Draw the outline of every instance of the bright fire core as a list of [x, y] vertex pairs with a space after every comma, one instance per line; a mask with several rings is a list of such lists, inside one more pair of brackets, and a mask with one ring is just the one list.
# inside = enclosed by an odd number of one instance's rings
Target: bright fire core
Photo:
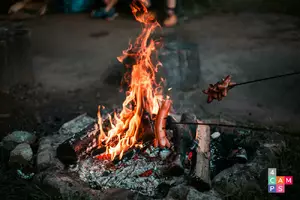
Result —
[[143, 114], [145, 111], [151, 114], [157, 114], [159, 109], [159, 105], [163, 98], [161, 86], [156, 81], [156, 73], [161, 63], [153, 64], [151, 57], [156, 51], [157, 42], [151, 39], [151, 35], [160, 25], [155, 19], [154, 15], [148, 12], [147, 8], [141, 3], [134, 1], [131, 5], [132, 12], [136, 20], [142, 24], [142, 31], [134, 43], [130, 45], [128, 49], [124, 51], [122, 56], [117, 58], [121, 62], [128, 57], [134, 58], [135, 62], [131, 67], [131, 74], [127, 80], [125, 81], [129, 83], [128, 91], [126, 93], [126, 98], [123, 103], [121, 113], [115, 113], [114, 116], [109, 116], [110, 124], [110, 130], [106, 131], [103, 130], [103, 121], [101, 117], [100, 106], [98, 110], [98, 124], [100, 132], [98, 140], [98, 148], [106, 146], [106, 153], [112, 161], [117, 155], [121, 159], [123, 155], [128, 149], [137, 145], [142, 145], [138, 140], [138, 136], [141, 135], [141, 131], [140, 126]]

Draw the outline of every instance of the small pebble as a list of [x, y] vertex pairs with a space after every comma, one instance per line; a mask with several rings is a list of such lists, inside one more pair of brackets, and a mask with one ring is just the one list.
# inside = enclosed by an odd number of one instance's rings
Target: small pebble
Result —
[[216, 138], [220, 137], [221, 134], [218, 132], [214, 132], [211, 136], [212, 139], [216, 139]]

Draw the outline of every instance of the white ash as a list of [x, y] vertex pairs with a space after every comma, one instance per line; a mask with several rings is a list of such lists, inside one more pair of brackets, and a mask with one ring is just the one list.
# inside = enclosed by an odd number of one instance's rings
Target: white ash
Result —
[[[131, 190], [147, 196], [157, 196], [158, 194], [157, 189], [161, 183], [169, 184], [171, 181], [172, 183], [181, 182], [176, 180], [167, 180], [162, 174], [163, 169], [166, 169], [167, 165], [166, 161], [162, 161], [158, 156], [159, 152], [158, 150], [152, 147], [146, 152], [147, 157], [141, 154], [135, 156], [129, 160], [121, 162], [116, 165], [110, 165], [110, 161], [104, 161], [98, 160], [88, 159], [81, 161], [78, 165], [78, 171], [80, 179], [89, 184], [93, 187], [104, 189], [113, 188], [122, 188]], [[153, 173], [149, 176], [141, 177], [140, 175], [149, 170]], [[182, 179], [182, 177], [173, 177], [170, 179]], [[156, 157], [155, 156], [159, 159], [152, 159]]]
[[166, 149], [165, 149], [159, 152], [160, 159], [161, 158], [163, 160], [165, 160], [170, 156], [171, 152], [170, 150]]

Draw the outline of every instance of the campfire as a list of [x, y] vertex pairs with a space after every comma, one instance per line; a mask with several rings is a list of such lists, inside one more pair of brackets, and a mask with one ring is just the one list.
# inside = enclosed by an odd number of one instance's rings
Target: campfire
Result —
[[[210, 189], [209, 160], [209, 127], [192, 125], [188, 126], [173, 123], [178, 121], [170, 111], [172, 107], [172, 101], [166, 93], [170, 90], [163, 87], [164, 80], [158, 78], [156, 74], [161, 66], [157, 58], [157, 47], [161, 46], [160, 42], [152, 39], [154, 31], [161, 27], [154, 17], [143, 4], [134, 1], [131, 6], [132, 12], [136, 20], [142, 24], [142, 31], [134, 43], [129, 46], [118, 59], [121, 63], [128, 57], [133, 58], [134, 64], [125, 66], [131, 69], [124, 77], [124, 82], [129, 86], [121, 110], [106, 115], [102, 114], [103, 106], [98, 106], [97, 122], [80, 134], [69, 139], [58, 147], [57, 154], [60, 160], [66, 164], [74, 164], [79, 163], [82, 179], [89, 182], [96, 182], [99, 187], [115, 187], [121, 185], [110, 185], [108, 178], [118, 170], [134, 170], [135, 174], [131, 174], [131, 181], [137, 185], [128, 188], [138, 190], [138, 184], [143, 182], [145, 177], [152, 175], [156, 177], [147, 187], [140, 189], [142, 193], [153, 196], [158, 185], [163, 182], [161, 177], [170, 176], [180, 176], [186, 173], [195, 176], [195, 180], [202, 183], [203, 189]], [[184, 115], [180, 121], [198, 122], [194, 115]], [[126, 178], [121, 176], [122, 173], [118, 172], [120, 180], [115, 182], [124, 182]], [[202, 166], [194, 169], [197, 162]], [[149, 190], [149, 185], [156, 187]], [[91, 177], [91, 169], [92, 171], [94, 177]], [[139, 163], [134, 166], [134, 162]]]
[[[113, 117], [109, 116], [110, 126], [105, 132], [103, 125], [103, 121], [99, 106], [98, 119], [98, 128], [100, 132], [98, 139], [98, 148], [104, 147], [106, 148], [105, 157], [108, 157], [113, 160], [117, 156], [121, 159], [124, 153], [125, 152], [134, 147], [143, 146], [143, 144], [140, 140], [144, 133], [142, 121], [143, 116], [148, 113], [151, 120], [155, 119], [151, 116], [157, 115], [161, 102], [169, 105], [167, 109], [170, 108], [171, 101], [164, 97], [161, 84], [156, 83], [156, 73], [161, 63], [155, 64], [152, 61], [153, 54], [155, 54], [157, 42], [151, 39], [152, 34], [159, 25], [152, 14], [147, 11], [146, 7], [142, 4], [138, 5], [135, 1], [131, 6], [132, 11], [137, 21], [141, 23], [143, 27], [142, 32], [138, 37], [133, 45], [123, 52], [123, 56], [118, 57], [118, 59], [121, 63], [125, 58], [129, 57], [133, 58], [135, 62], [132, 66], [126, 66], [130, 68], [130, 75], [125, 75], [125, 82], [129, 84], [126, 94], [126, 98], [123, 103], [122, 110], [118, 113], [114, 113]], [[161, 146], [164, 138], [156, 138], [156, 139]]]
[[[98, 107], [97, 122], [94, 128], [90, 133], [94, 138], [89, 148], [87, 148], [85, 153], [95, 149], [105, 151], [96, 156], [97, 159], [104, 160], [109, 159], [112, 161], [117, 158], [121, 160], [124, 154], [131, 149], [136, 148], [143, 148], [145, 144], [145, 136], [152, 134], [148, 139], [153, 139], [154, 146], [162, 148], [166, 147], [170, 148], [170, 143], [166, 135], [166, 120], [172, 105], [172, 102], [168, 96], [164, 95], [163, 86], [163, 78], [158, 84], [156, 74], [161, 64], [159, 61], [152, 61], [156, 53], [156, 49], [160, 42], [151, 39], [153, 32], [160, 26], [153, 15], [147, 11], [146, 7], [142, 4], [134, 1], [131, 6], [132, 11], [137, 21], [143, 25], [142, 32], [137, 38], [134, 44], [130, 44], [130, 47], [124, 51], [122, 56], [117, 58], [120, 62], [129, 57], [134, 59], [134, 64], [125, 66], [131, 69], [124, 77], [123, 82], [128, 84], [128, 91], [126, 91], [126, 97], [122, 105], [122, 109], [111, 114], [107, 114], [104, 120], [101, 111], [105, 109], [102, 105]], [[75, 149], [76, 153], [81, 147], [77, 146]]]
[[[32, 181], [56, 199], [63, 197], [67, 199], [78, 199], [80, 195], [84, 199], [179, 199], [199, 199], [220, 200], [222, 195], [242, 199], [245, 195], [252, 194], [264, 196], [262, 192], [266, 186], [262, 184], [269, 167], [277, 168], [278, 156], [282, 154], [286, 146], [283, 135], [264, 129], [252, 129], [248, 126], [240, 126], [233, 121], [222, 118], [198, 119], [194, 113], [175, 113], [172, 100], [176, 101], [176, 97], [171, 97], [170, 91], [178, 89], [177, 84], [182, 85], [183, 80], [178, 82], [173, 80], [173, 84], [166, 86], [166, 81], [173, 76], [177, 78], [178, 72], [167, 73], [167, 80], [160, 77], [160, 71], [163, 67], [159, 57], [167, 67], [166, 60], [171, 60], [181, 47], [171, 48], [160, 51], [162, 46], [161, 40], [154, 39], [155, 32], [160, 29], [160, 25], [153, 16], [140, 1], [134, 1], [131, 6], [134, 17], [143, 26], [140, 34], [118, 60], [126, 66], [129, 72], [124, 75], [123, 83], [126, 89], [126, 97], [121, 108], [113, 111], [102, 106], [98, 106], [97, 120], [84, 114], [79, 116], [63, 125], [58, 132], [41, 137], [37, 143], [35, 134], [24, 131], [15, 131], [4, 138], [0, 143], [0, 150], [10, 154], [8, 163], [12, 168], [16, 168], [18, 177]], [[295, 74], [295, 73], [236, 83], [231, 82], [231, 75], [214, 84], [210, 84], [208, 89], [202, 92], [207, 95], [207, 103], [222, 100], [233, 87]], [[186, 67], [178, 61], [178, 67], [190, 72], [184, 74], [189, 80], [192, 73], [197, 74], [194, 69], [199, 67], [193, 61]], [[184, 61], [191, 60], [190, 54], [194, 50], [188, 49], [181, 56]], [[142, 195], [132, 198], [127, 198], [129, 193], [135, 195]], [[194, 80], [185, 84], [199, 82], [194, 76]], [[170, 62], [168, 69], [172, 68], [174, 62]], [[186, 89], [191, 87], [181, 87]]]
[[[212, 191], [212, 183], [219, 188], [228, 184], [223, 182], [224, 177], [234, 183], [240, 178], [240, 170], [245, 169], [245, 183], [249, 176], [258, 177], [252, 173], [256, 172], [255, 166], [260, 166], [259, 173], [268, 165], [265, 161], [269, 154], [260, 154], [259, 151], [265, 151], [270, 145], [264, 146], [266, 141], [250, 134], [243, 134], [239, 131], [230, 131], [230, 134], [225, 134], [226, 130], [206, 125], [203, 121], [198, 120], [195, 114], [187, 113], [179, 115], [173, 112], [172, 101], [168, 93], [172, 89], [164, 87], [164, 79], [157, 77], [158, 72], [162, 66], [158, 59], [157, 51], [162, 45], [160, 41], [153, 39], [153, 33], [161, 27], [153, 15], [149, 13], [144, 5], [134, 1], [131, 6], [132, 11], [137, 21], [142, 24], [142, 31], [133, 44], [117, 59], [130, 69], [124, 76], [123, 82], [127, 86], [126, 96], [121, 109], [110, 112], [103, 106], [98, 106], [97, 121], [82, 115], [66, 124], [60, 129], [59, 139], [52, 138], [55, 144], [56, 156], [67, 168], [67, 172], [56, 171], [57, 181], [53, 181], [50, 175], [47, 182], [61, 182], [63, 176], [65, 180], [74, 180], [74, 172], [79, 180], [89, 184], [89, 188], [103, 191], [113, 188], [121, 188], [131, 190], [140, 194], [153, 197], [165, 197], [168, 192], [180, 185], [191, 186], [199, 191]], [[210, 101], [226, 96], [225, 88], [216, 88], [220, 83], [211, 90], [204, 91], [209, 95]], [[245, 164], [244, 168], [234, 167], [236, 163]], [[130, 65], [124, 61], [128, 58], [134, 61]], [[254, 159], [254, 152], [259, 152]], [[219, 92], [222, 96], [215, 96]], [[225, 145], [229, 141], [231, 145]], [[248, 161], [252, 158], [252, 164]], [[44, 154], [40, 157], [44, 159]], [[230, 174], [234, 174], [232, 179]], [[212, 135], [211, 130], [215, 131]], [[227, 86], [231, 86], [228, 82]]]

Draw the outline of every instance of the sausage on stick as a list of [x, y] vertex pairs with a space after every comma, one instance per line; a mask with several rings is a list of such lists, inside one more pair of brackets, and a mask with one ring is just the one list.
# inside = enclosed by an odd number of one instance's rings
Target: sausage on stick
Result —
[[169, 141], [166, 135], [166, 131], [165, 126], [166, 128], [166, 122], [168, 114], [171, 108], [172, 102], [172, 101], [168, 99], [164, 101], [159, 110], [155, 121], [155, 131], [154, 129], [155, 135], [154, 145], [155, 147], [159, 146], [161, 148], [169, 147], [171, 146]]

